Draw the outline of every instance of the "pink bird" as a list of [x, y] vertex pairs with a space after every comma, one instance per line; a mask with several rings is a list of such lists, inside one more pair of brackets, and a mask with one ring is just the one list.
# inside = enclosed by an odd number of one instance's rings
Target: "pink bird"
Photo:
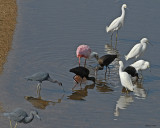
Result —
[[85, 58], [85, 64], [83, 65], [86, 65], [86, 59], [88, 59], [90, 57], [91, 51], [90, 47], [87, 45], [80, 45], [79, 47], [78, 45], [76, 52], [77, 56], [79, 59], [79, 67], [80, 65], [80, 58], [83, 57]]

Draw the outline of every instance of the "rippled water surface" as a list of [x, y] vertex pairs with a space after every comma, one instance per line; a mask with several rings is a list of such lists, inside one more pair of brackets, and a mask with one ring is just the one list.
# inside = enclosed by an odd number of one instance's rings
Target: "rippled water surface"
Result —
[[[17, 26], [14, 35], [12, 50], [10, 52], [2, 74], [0, 74], [0, 112], [11, 111], [18, 107], [24, 108], [28, 112], [33, 109], [38, 109], [42, 122], [37, 119], [26, 125], [20, 124], [16, 127], [33, 128], [53, 128], [51, 127], [60, 128], [120, 128], [133, 128], [160, 127], [160, 104], [159, 100], [160, 94], [160, 65], [159, 52], [160, 44], [159, 39], [160, 7], [159, 9], [160, 1], [140, 0], [129, 1], [127, 0], [102, 0], [100, 1], [94, 0], [17, 0], [18, 8]], [[98, 72], [96, 85], [89, 81], [83, 85], [81, 90], [78, 85], [73, 92], [72, 89], [74, 83], [73, 78], [74, 74], [70, 73], [69, 69], [78, 66], [78, 59], [75, 53], [77, 46], [81, 44], [86, 44], [90, 46], [92, 50], [98, 52], [100, 56], [109, 53], [117, 53], [119, 57], [110, 65], [111, 72], [106, 81], [104, 76], [105, 70]], [[143, 72], [143, 81], [137, 85], [136, 91], [129, 94], [124, 94], [119, 78], [118, 71], [119, 66], [117, 61], [122, 60], [126, 66], [134, 62], [134, 60], [125, 61], [124, 56], [136, 42], [137, 44], [142, 37], [147, 37], [154, 46], [148, 45], [147, 50], [142, 58], [151, 62], [151, 72], [147, 70]], [[110, 45], [110, 36], [106, 33], [105, 28], [115, 18], [121, 14], [121, 6], [124, 2], [127, 4], [126, 14], [124, 27], [119, 31], [117, 48], [114, 47], [115, 41], [115, 35], [113, 38], [113, 46]], [[58, 85], [47, 82], [43, 82], [41, 96], [37, 96], [36, 91], [36, 86], [37, 82], [26, 81], [24, 77], [40, 71], [46, 71], [50, 73], [50, 76], [62, 82], [65, 90], [65, 94]], [[94, 67], [97, 62], [93, 59], [87, 61], [87, 66], [90, 71], [90, 75], [94, 77]], [[9, 127], [9, 121], [1, 115], [0, 120], [1, 128]], [[85, 61], [82, 58], [82, 63]]]

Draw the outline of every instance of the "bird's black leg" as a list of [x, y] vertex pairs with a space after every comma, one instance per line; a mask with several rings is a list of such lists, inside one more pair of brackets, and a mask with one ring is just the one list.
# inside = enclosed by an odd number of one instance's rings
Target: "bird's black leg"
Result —
[[113, 33], [112, 31], [111, 38], [111, 47], [112, 45], [112, 39]]
[[116, 42], [115, 49], [117, 46], [117, 41], [118, 35], [118, 31], [117, 29], [116, 38]]
[[110, 73], [110, 69], [108, 65], [109, 72], [108, 75], [109, 78]]
[[105, 80], [106, 80], [107, 68], [106, 66], [105, 76]]

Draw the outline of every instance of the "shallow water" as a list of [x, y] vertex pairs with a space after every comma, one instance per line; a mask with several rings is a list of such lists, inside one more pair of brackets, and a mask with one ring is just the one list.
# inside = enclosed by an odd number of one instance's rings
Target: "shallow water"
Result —
[[[38, 0], [32, 0], [28, 1], [22, 0], [17, 0], [18, 10], [17, 24], [14, 36], [12, 49], [9, 54], [7, 63], [5, 65], [4, 70], [0, 78], [1, 88], [0, 99], [0, 108], [1, 112], [6, 111], [11, 111], [17, 107], [22, 107], [28, 112], [32, 109], [38, 109], [42, 121], [35, 119], [32, 123], [25, 125], [19, 123], [19, 127], [33, 128], [37, 127], [42, 128], [48, 128], [52, 127], [59, 128], [96, 128], [111, 127], [115, 128], [120, 127], [129, 128], [160, 127], [159, 112], [160, 104], [158, 98], [160, 89], [159, 85], [160, 77], [159, 73], [160, 69], [159, 49], [160, 45], [159, 40], [159, 29], [158, 25], [160, 21], [159, 7], [160, 1], [141, 0], [129, 1], [125, 0], [122, 2], [118, 0], [114, 1], [104, 0], [100, 1], [94, 0], [83, 0], [79, 1], [71, 0]], [[105, 70], [98, 72], [97, 81], [95, 85], [90, 82], [82, 85], [82, 90], [78, 87], [72, 92], [74, 84], [73, 78], [74, 74], [70, 73], [69, 69], [78, 66], [78, 59], [75, 53], [77, 46], [81, 44], [88, 44], [94, 51], [98, 52], [100, 56], [109, 53], [116, 53], [120, 56], [111, 65], [111, 75], [105, 80], [104, 76]], [[147, 70], [143, 72], [143, 82], [137, 87], [137, 91], [133, 92], [128, 95], [122, 93], [122, 87], [119, 80], [118, 69], [118, 60], [122, 60], [126, 66], [134, 62], [134, 60], [124, 61], [124, 55], [127, 54], [130, 48], [143, 37], [147, 37], [154, 46], [148, 45], [147, 50], [142, 58], [151, 62], [151, 72]], [[114, 51], [110, 44], [110, 36], [105, 31], [105, 27], [115, 18], [121, 14], [120, 8], [124, 2], [128, 5], [124, 27], [119, 31], [117, 48]], [[48, 71], [52, 77], [62, 82], [65, 89], [65, 93], [58, 85], [47, 82], [43, 82], [41, 93], [41, 98], [36, 95], [36, 82], [25, 81], [24, 77], [40, 71]], [[97, 62], [93, 59], [87, 61], [87, 66], [91, 72], [91, 76], [94, 76], [94, 67]], [[1, 115], [0, 123], [2, 128], [9, 127], [9, 121]], [[113, 47], [115, 42], [115, 36], [114, 38]], [[85, 61], [82, 58], [82, 63]]]

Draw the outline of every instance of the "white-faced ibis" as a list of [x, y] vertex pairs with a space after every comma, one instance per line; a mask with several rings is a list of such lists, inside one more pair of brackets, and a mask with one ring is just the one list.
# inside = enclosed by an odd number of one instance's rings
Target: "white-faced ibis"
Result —
[[30, 115], [27, 114], [23, 109], [19, 108], [18, 108], [16, 109], [12, 112], [8, 113], [4, 113], [4, 116], [8, 117], [10, 122], [10, 127], [12, 128], [12, 125], [11, 120], [15, 121], [16, 123], [14, 128], [16, 128], [16, 127], [18, 123], [22, 123], [26, 124], [31, 122], [34, 118], [35, 115], [38, 119], [42, 120], [41, 119], [38, 115], [38, 112], [35, 110], [30, 112]]
[[147, 45], [149, 42], [150, 41], [146, 38], [142, 38], [140, 42], [141, 43], [136, 44], [125, 57], [126, 60], [133, 58], [137, 59], [139, 57], [143, 55], [146, 49]]
[[[59, 83], [57, 84], [63, 88], [62, 83], [56, 80], [54, 80], [50, 77], [49, 73], [45, 72], [40, 72], [36, 73], [30, 76], [24, 78], [31, 81], [38, 81], [39, 82], [37, 86], [37, 93], [40, 92], [41, 88], [41, 85], [43, 81], [49, 81], [53, 83]], [[63, 90], [64, 92], [64, 89]]]
[[109, 55], [105, 55], [99, 58], [98, 59], [99, 66], [97, 67], [96, 68], [96, 74], [98, 70], [102, 70], [104, 67], [105, 66], [106, 66], [105, 79], [106, 77], [107, 69], [108, 67], [110, 73], [109, 64], [111, 64], [115, 59], [116, 57], [117, 59], [117, 55], [111, 55], [107, 54]]
[[116, 44], [117, 42], [118, 30], [122, 27], [124, 23], [125, 13], [125, 8], [127, 8], [127, 5], [125, 4], [123, 4], [121, 8], [122, 12], [121, 16], [112, 21], [112, 23], [108, 26], [106, 26], [106, 31], [108, 32], [106, 33], [111, 32], [111, 41], [112, 43], [112, 38], [114, 31], [117, 31], [116, 36]]
[[120, 79], [122, 86], [126, 88], [126, 90], [129, 89], [127, 90], [133, 91], [134, 89], [133, 83], [132, 82], [131, 77], [128, 73], [123, 71], [124, 66], [122, 61], [119, 61], [119, 65], [120, 65], [119, 69], [119, 73]]
[[[76, 74], [73, 78], [78, 84], [78, 81], [76, 81], [75, 76], [77, 75], [81, 77], [83, 81], [83, 78], [87, 78], [85, 79], [90, 80], [94, 82], [95, 84], [95, 78], [93, 77], [89, 77], [89, 73], [90, 73], [88, 69], [84, 67], [81, 66], [77, 67], [70, 69], [70, 72], [72, 72]], [[80, 86], [82, 82], [81, 80], [80, 84]]]

